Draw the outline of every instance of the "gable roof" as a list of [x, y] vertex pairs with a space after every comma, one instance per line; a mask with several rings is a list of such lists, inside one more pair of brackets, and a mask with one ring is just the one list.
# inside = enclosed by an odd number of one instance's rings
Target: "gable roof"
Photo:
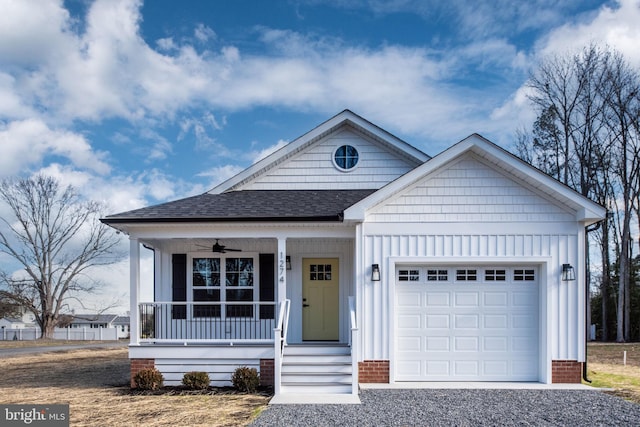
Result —
[[524, 161], [481, 136], [477, 134], [473, 134], [434, 157], [429, 161], [390, 183], [378, 191], [347, 209], [344, 215], [344, 219], [358, 222], [365, 219], [366, 211], [382, 203], [446, 164], [467, 153], [474, 153], [485, 161], [515, 178], [540, 193], [563, 204], [576, 212], [576, 220], [583, 222], [588, 225], [603, 219], [606, 213], [606, 209]]
[[255, 190], [233, 191], [217, 194], [204, 194], [109, 216], [100, 220], [107, 224], [175, 222], [236, 222], [259, 221], [341, 221], [344, 210], [376, 191], [370, 188], [369, 190]]
[[315, 142], [344, 127], [349, 126], [404, 158], [416, 166], [430, 159], [428, 155], [349, 110], [345, 110], [321, 124], [312, 130], [301, 136], [275, 152], [257, 162], [233, 177], [213, 188], [209, 193], [216, 194], [232, 190], [240, 190], [244, 185], [265, 172], [276, 167], [288, 159], [307, 148]]

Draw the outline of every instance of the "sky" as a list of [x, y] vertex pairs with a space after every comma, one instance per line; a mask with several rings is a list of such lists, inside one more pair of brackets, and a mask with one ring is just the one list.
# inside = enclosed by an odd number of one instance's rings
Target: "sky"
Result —
[[[475, 132], [510, 150], [517, 129], [527, 129], [536, 118], [527, 97], [526, 79], [543, 58], [575, 52], [593, 42], [619, 50], [631, 65], [640, 70], [640, 0], [531, 0], [526, 2], [499, 0], [253, 0], [0, 0], [0, 179], [45, 173], [74, 186], [86, 197], [104, 202], [108, 213], [116, 213], [205, 192], [347, 108], [432, 156]], [[109, 297], [120, 297], [122, 310], [127, 310], [128, 260], [95, 275], [104, 275]], [[0, 256], [0, 264], [11, 262]]]

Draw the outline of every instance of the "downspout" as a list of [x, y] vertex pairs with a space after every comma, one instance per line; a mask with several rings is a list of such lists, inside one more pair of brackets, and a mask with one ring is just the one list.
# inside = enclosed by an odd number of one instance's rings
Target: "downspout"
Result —
[[[585, 227], [585, 252], [588, 254], [585, 258], [585, 272], [587, 272], [588, 277], [585, 281], [585, 317], [590, 319], [590, 315], [587, 316], [590, 305], [590, 280], [591, 276], [589, 268], [590, 268], [588, 261], [591, 258], [588, 256], [589, 248], [589, 241], [588, 236], [590, 232], [595, 231], [599, 229], [603, 220], [601, 220], [590, 226]], [[589, 322], [585, 322], [585, 360], [582, 367], [582, 380], [589, 383], [593, 382], [588, 378], [588, 346], [590, 331], [590, 327]]]

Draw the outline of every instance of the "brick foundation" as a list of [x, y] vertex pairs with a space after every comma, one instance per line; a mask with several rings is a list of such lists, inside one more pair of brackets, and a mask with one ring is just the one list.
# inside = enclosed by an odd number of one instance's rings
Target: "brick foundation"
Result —
[[155, 359], [130, 359], [130, 372], [131, 370], [130, 385], [132, 389], [136, 387], [134, 380], [134, 376], [140, 371], [147, 368], [155, 368]]
[[274, 359], [260, 359], [260, 386], [274, 386]]
[[552, 383], [581, 383], [582, 377], [582, 363], [572, 360], [552, 360]]
[[369, 361], [358, 362], [359, 383], [389, 383], [389, 360], [367, 360]]

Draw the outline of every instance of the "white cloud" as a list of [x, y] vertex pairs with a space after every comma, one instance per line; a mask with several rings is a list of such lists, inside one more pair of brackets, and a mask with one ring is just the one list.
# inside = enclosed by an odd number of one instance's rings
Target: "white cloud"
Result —
[[[612, 6], [608, 5], [602, 6], [598, 11], [580, 16], [573, 21], [562, 25], [548, 32], [537, 44], [535, 50], [529, 57], [528, 66], [534, 70], [536, 66], [536, 60], [553, 55], [564, 55], [576, 53], [592, 43], [597, 43], [602, 46], [608, 46], [622, 53], [632, 66], [640, 67], [640, 50], [636, 47], [640, 46], [640, 28], [637, 24], [640, 20], [640, 0], [620, 0]], [[509, 132], [514, 133], [516, 128], [529, 127], [535, 119], [535, 112], [526, 96], [530, 90], [523, 84], [518, 88], [500, 105], [491, 110], [491, 122], [509, 124]], [[494, 129], [498, 138], [504, 138], [496, 142], [509, 145], [505, 132], [500, 132]], [[522, 58], [516, 55], [515, 61], [521, 62]]]
[[550, 32], [545, 38], [540, 41], [538, 48], [538, 55], [563, 54], [579, 50], [593, 42], [612, 47], [624, 54], [625, 58], [635, 67], [640, 67], [640, 25], [640, 0], [618, 0], [612, 5], [603, 5], [597, 14], [585, 16], [582, 21], [567, 23]]
[[194, 31], [194, 35], [197, 40], [202, 43], [205, 43], [211, 40], [216, 40], [216, 34], [214, 30], [204, 24], [200, 23], [196, 27]]
[[82, 135], [65, 130], [50, 129], [43, 121], [36, 119], [28, 119], [19, 121], [13, 121], [4, 126], [0, 125], [0, 145], [3, 149], [3, 154], [0, 158], [0, 176], [11, 176], [38, 165], [47, 155], [55, 155], [65, 157], [74, 165], [79, 168], [90, 170], [98, 174], [108, 174], [111, 168], [104, 160], [105, 155], [92, 149], [91, 145]]
[[253, 163], [256, 163], [271, 154], [283, 147], [287, 145], [290, 142], [283, 140], [279, 140], [277, 143], [271, 146], [257, 152], [252, 153]]
[[233, 165], [226, 165], [221, 167], [216, 167], [198, 174], [199, 177], [206, 177], [210, 178], [210, 182], [208, 190], [214, 187], [241, 172], [244, 168], [244, 167]]

